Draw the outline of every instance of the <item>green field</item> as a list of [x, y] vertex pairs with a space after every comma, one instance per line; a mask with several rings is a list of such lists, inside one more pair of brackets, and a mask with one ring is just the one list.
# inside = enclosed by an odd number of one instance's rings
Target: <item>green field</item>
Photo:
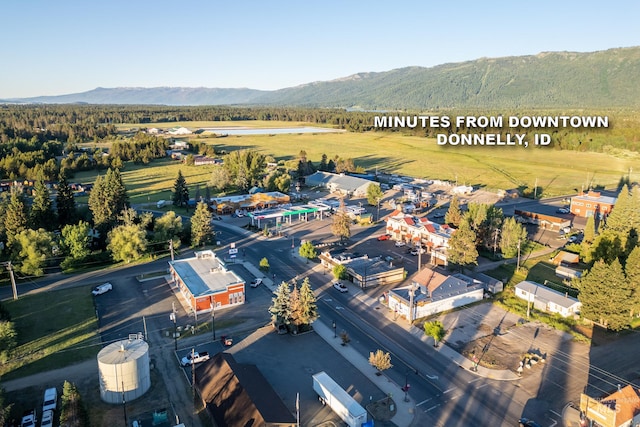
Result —
[[[191, 142], [200, 141], [214, 145], [219, 152], [246, 148], [256, 150], [280, 160], [293, 159], [302, 150], [307, 151], [307, 157], [317, 165], [323, 153], [331, 157], [353, 158], [356, 164], [370, 171], [375, 170], [423, 178], [456, 181], [460, 184], [471, 185], [491, 190], [519, 188], [533, 188], [537, 179], [540, 194], [544, 197], [574, 193], [588, 187], [613, 187], [632, 170], [632, 182], [640, 171], [640, 157], [635, 153], [616, 156], [611, 154], [558, 150], [551, 148], [489, 147], [440, 147], [435, 140], [396, 133], [383, 133], [379, 132], [357, 133], [346, 133], [232, 136], [217, 138], [191, 138]], [[127, 164], [123, 176], [133, 203], [170, 199], [170, 190], [180, 168], [191, 186], [207, 183], [212, 166], [189, 167], [168, 159], [155, 161], [149, 166]], [[273, 126], [292, 126], [287, 122], [269, 122], [248, 121], [244, 122], [182, 122], [192, 128], [195, 124], [203, 126], [230, 124], [237, 126], [261, 127], [266, 124]], [[93, 181], [95, 173], [78, 173], [74, 179], [78, 181]]]
[[21, 377], [42, 371], [79, 362], [96, 356], [101, 347], [97, 321], [91, 293], [90, 286], [81, 287], [50, 292], [45, 292], [24, 296], [15, 301], [7, 301], [2, 303], [10, 313], [18, 334], [18, 345], [5, 364], [0, 365], [0, 376], [5, 380]]

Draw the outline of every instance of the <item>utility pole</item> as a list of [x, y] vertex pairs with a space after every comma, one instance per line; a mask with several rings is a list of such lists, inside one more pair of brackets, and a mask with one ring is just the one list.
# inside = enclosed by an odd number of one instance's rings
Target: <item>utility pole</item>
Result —
[[421, 239], [421, 235], [418, 244], [418, 272], [422, 271], [421, 270], [422, 263], [421, 258], [422, 252]]
[[174, 259], [174, 254], [173, 241], [171, 240], [169, 240], [169, 247], [171, 256], [171, 260], [173, 263]]
[[173, 321], [174, 325], [174, 330], [173, 334], [174, 338], [174, 343], [175, 351], [177, 351], [177, 315], [175, 306], [175, 302], [172, 302], [172, 312], [169, 318]]
[[16, 300], [18, 299], [17, 289], [13, 270], [11, 261], [7, 261], [7, 268], [9, 272], [12, 286], [13, 295], [13, 299]]
[[195, 419], [196, 410], [195, 389], [195, 383], [196, 379], [195, 374], [195, 366], [194, 362], [195, 356], [195, 350], [196, 349], [192, 348], [191, 356], [191, 360], [192, 382], [192, 395], [193, 413], [192, 415]]
[[214, 300], [211, 304], [212, 320], [213, 342], [214, 341], [216, 340], [215, 319], [215, 302]]
[[520, 260], [521, 244], [521, 240], [519, 237], [518, 242], [517, 248], [518, 250], [517, 263], [517, 267], [516, 272], [519, 271], [520, 265]]
[[535, 179], [534, 190], [534, 200], [538, 199], [537, 198], [537, 186], [538, 178]]

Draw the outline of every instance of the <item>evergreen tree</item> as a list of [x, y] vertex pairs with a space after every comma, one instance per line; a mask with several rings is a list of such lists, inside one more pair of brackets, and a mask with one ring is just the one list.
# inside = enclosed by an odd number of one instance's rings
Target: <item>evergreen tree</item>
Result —
[[459, 200], [457, 196], [453, 196], [450, 202], [449, 207], [445, 216], [445, 222], [455, 228], [459, 227], [460, 223], [462, 219], [462, 215], [459, 204]]
[[69, 427], [81, 427], [89, 425], [89, 418], [80, 394], [75, 384], [65, 381], [63, 385], [63, 392], [61, 397], [60, 424]]
[[449, 240], [447, 252], [448, 261], [458, 264], [462, 267], [472, 264], [477, 264], [478, 253], [476, 247], [476, 235], [466, 221], [462, 221], [459, 228], [454, 232]]
[[56, 205], [58, 217], [58, 220], [60, 227], [65, 227], [64, 226], [75, 222], [76, 214], [76, 205], [74, 196], [71, 188], [64, 174], [60, 174], [57, 191], [56, 201]]
[[15, 242], [17, 235], [26, 229], [28, 220], [26, 207], [23, 198], [21, 190], [17, 188], [12, 189], [12, 190], [8, 205], [5, 210], [4, 223], [5, 232], [7, 239], [7, 246], [11, 247]]
[[351, 229], [350, 229], [352, 221], [350, 217], [347, 215], [343, 199], [340, 199], [340, 205], [337, 211], [333, 216], [333, 220], [331, 228], [333, 235], [340, 238], [340, 240], [345, 240], [350, 238], [351, 234]]
[[327, 155], [323, 153], [318, 168], [319, 171], [325, 171], [329, 170], [326, 168], [328, 167], [327, 162]]
[[300, 298], [300, 294], [298, 289], [297, 284], [294, 284], [293, 289], [290, 293], [289, 298], [289, 309], [291, 313], [289, 323], [295, 327], [296, 333], [299, 329], [299, 327], [303, 325], [302, 316], [302, 310]]
[[300, 288], [300, 300], [301, 312], [300, 317], [304, 325], [309, 325], [315, 321], [319, 317], [317, 305], [317, 300], [309, 282], [309, 278], [305, 277]]
[[125, 208], [128, 201], [128, 197], [126, 191], [119, 169], [108, 169], [107, 173], [103, 176], [97, 177], [89, 197], [89, 207], [93, 215], [94, 225], [103, 232], [112, 228], [116, 223], [119, 215]]
[[41, 178], [36, 181], [34, 188], [34, 194], [29, 217], [29, 221], [31, 229], [37, 229], [42, 228], [48, 230], [54, 230], [56, 223], [49, 190], [46, 186], [43, 179]]
[[592, 267], [578, 282], [580, 292], [578, 297], [582, 305], [581, 312], [586, 318], [599, 323], [614, 331], [618, 331], [625, 328], [629, 325], [629, 312], [630, 306], [629, 302], [632, 295], [632, 290], [625, 277], [621, 264], [616, 258], [610, 265], [601, 260], [597, 261]]
[[632, 293], [631, 298], [631, 315], [640, 313], [640, 246], [636, 246], [631, 252], [627, 258], [625, 268], [625, 275]]
[[197, 204], [196, 209], [191, 219], [191, 243], [194, 247], [206, 245], [211, 242], [213, 235], [213, 229], [211, 223], [212, 219], [212, 215], [205, 203], [201, 202]]
[[173, 196], [172, 197], [173, 205], [179, 207], [187, 206], [189, 199], [189, 193], [185, 178], [182, 174], [181, 170], [179, 170], [178, 175], [174, 184]]
[[631, 199], [628, 186], [625, 183], [619, 193], [615, 204], [611, 212], [606, 219], [606, 223], [605, 230], [615, 231], [626, 234], [632, 226], [629, 220], [633, 215], [633, 208], [631, 205]]
[[291, 319], [290, 300], [290, 288], [288, 283], [282, 282], [276, 290], [275, 295], [272, 299], [272, 304], [269, 309], [269, 313], [271, 314], [272, 322], [276, 325], [284, 324], [288, 325]]

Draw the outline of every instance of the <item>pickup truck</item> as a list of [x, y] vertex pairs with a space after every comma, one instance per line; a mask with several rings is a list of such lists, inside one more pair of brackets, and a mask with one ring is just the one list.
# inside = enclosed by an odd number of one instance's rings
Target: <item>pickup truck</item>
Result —
[[210, 359], [210, 355], [206, 352], [197, 352], [193, 353], [190, 353], [181, 359], [181, 366], [187, 366], [204, 362]]
[[24, 411], [20, 426], [23, 427], [36, 427], [37, 420], [36, 413], [35, 409], [32, 410]]

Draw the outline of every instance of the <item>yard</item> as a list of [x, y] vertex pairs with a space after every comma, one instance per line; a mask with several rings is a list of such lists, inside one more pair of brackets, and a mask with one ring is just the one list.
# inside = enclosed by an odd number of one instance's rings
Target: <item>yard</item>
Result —
[[11, 354], [7, 363], [0, 365], [0, 375], [4, 381], [29, 375], [56, 367], [62, 367], [96, 356], [101, 347], [97, 321], [91, 293], [91, 287], [80, 287], [69, 289], [38, 293], [21, 297], [17, 301], [10, 300], [3, 302], [4, 307], [8, 310], [15, 325], [18, 336], [16, 349]]

